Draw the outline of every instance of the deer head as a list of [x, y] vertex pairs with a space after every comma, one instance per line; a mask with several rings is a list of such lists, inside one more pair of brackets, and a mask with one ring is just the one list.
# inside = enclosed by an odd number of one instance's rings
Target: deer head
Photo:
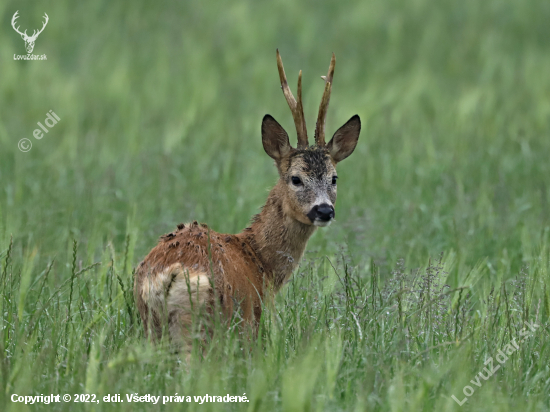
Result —
[[47, 14], [44, 15], [45, 20], [42, 28], [38, 31], [34, 30], [32, 36], [28, 36], [26, 32], [19, 31], [19, 25], [17, 28], [15, 25], [18, 17], [18, 12], [17, 10], [13, 17], [11, 22], [14, 30], [19, 33], [25, 42], [25, 46], [28, 53], [32, 53], [34, 46], [36, 40], [39, 34], [43, 31], [47, 24], [49, 20], [49, 18]]
[[361, 127], [359, 115], [355, 115], [336, 131], [329, 143], [325, 144], [325, 129], [326, 115], [329, 103], [335, 65], [335, 57], [333, 53], [327, 76], [321, 76], [325, 83], [325, 88], [321, 101], [315, 131], [315, 145], [308, 145], [307, 129], [303, 112], [302, 97], [301, 70], [298, 77], [297, 100], [295, 99], [288, 85], [281, 57], [277, 49], [277, 63], [282, 89], [292, 113], [296, 127], [298, 143], [296, 148], [291, 147], [288, 135], [281, 125], [269, 114], [264, 117], [262, 125], [262, 143], [267, 154], [274, 159], [280, 176], [278, 184], [282, 189], [283, 207], [285, 214], [306, 225], [327, 226], [332, 222], [335, 216], [334, 206], [337, 192], [337, 180], [336, 165], [350, 155], [356, 147]]

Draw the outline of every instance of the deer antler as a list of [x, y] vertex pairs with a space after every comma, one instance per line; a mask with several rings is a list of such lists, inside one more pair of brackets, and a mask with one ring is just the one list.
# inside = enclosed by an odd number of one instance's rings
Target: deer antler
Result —
[[315, 130], [315, 141], [317, 146], [325, 146], [325, 129], [326, 115], [329, 103], [334, 72], [335, 64], [335, 56], [333, 52], [327, 76], [321, 76], [322, 79], [325, 80], [325, 88], [320, 105], [319, 110], [318, 117]]
[[297, 93], [298, 100], [296, 101], [288, 85], [281, 57], [277, 48], [277, 63], [281, 85], [284, 94], [292, 113], [296, 128], [299, 148], [304, 148], [308, 146], [307, 130], [303, 111], [302, 96], [302, 85], [301, 81], [302, 75], [302, 71], [299, 72]]
[[49, 20], [49, 18], [47, 14], [45, 12], [45, 15], [43, 16], [45, 19], [45, 23], [44, 21], [43, 26], [37, 33], [35, 29], [33, 32], [33, 34], [30, 38], [35, 40], [42, 31], [43, 31], [47, 24]]
[[15, 11], [17, 12], [13, 15], [11, 23], [13, 28], [16, 32], [22, 36], [28, 37], [27, 36], [26, 31], [26, 29], [24, 33], [20, 32], [19, 29], [20, 26], [16, 27], [18, 28], [15, 27], [16, 21], [19, 16], [18, 15], [18, 11]]

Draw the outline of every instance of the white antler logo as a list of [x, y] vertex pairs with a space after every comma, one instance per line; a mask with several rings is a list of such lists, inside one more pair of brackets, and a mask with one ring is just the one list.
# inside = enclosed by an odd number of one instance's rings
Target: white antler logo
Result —
[[32, 53], [34, 46], [36, 40], [39, 34], [43, 31], [47, 24], [49, 20], [49, 18], [47, 14], [44, 15], [45, 20], [42, 28], [38, 31], [34, 30], [32, 36], [29, 36], [24, 32], [19, 31], [19, 26], [17, 27], [15, 26], [16, 20], [19, 16], [18, 15], [18, 10], [13, 16], [12, 21], [12, 26], [17, 33], [19, 33], [25, 42], [25, 46], [28, 53]]

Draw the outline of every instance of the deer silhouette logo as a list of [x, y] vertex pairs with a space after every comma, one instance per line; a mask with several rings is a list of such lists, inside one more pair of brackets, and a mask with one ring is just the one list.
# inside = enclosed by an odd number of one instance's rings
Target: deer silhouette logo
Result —
[[27, 36], [26, 30], [22, 33], [16, 25], [16, 21], [18, 17], [18, 11], [16, 11], [12, 19], [12, 26], [15, 31], [22, 37], [25, 42], [25, 46], [28, 54], [32, 53], [34, 48], [35, 42], [38, 36], [44, 29], [49, 21], [49, 17], [45, 12], [44, 16], [45, 20], [43, 26], [40, 30], [34, 30], [32, 36]]

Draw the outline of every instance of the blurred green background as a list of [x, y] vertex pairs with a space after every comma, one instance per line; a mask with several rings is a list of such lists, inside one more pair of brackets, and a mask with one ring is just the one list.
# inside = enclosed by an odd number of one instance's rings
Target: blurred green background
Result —
[[[202, 1], [155, 4], [148, 2], [44, 2], [32, 4], [6, 3], [0, 6], [1, 32], [0, 180], [1, 238], [5, 244], [11, 234], [29, 247], [37, 246], [43, 255], [59, 254], [75, 236], [95, 254], [111, 239], [118, 249], [126, 232], [135, 230], [138, 256], [145, 254], [160, 235], [179, 222], [194, 219], [205, 221], [220, 232], [238, 232], [263, 203], [277, 173], [261, 146], [260, 125], [263, 114], [270, 113], [295, 137], [291, 115], [279, 87], [274, 50], [281, 50], [291, 85], [294, 89], [298, 71], [303, 69], [305, 112], [310, 130], [313, 126], [322, 91], [320, 76], [326, 72], [332, 51], [338, 58], [327, 127], [330, 134], [356, 112], [364, 122], [357, 152], [338, 168], [341, 176], [336, 228], [320, 231], [312, 240], [311, 249], [347, 242], [357, 260], [369, 255], [381, 261], [406, 257], [414, 266], [430, 255], [454, 248], [470, 264], [485, 256], [498, 260], [505, 249], [515, 267], [522, 259], [521, 241], [537, 241], [549, 222], [548, 201], [550, 97], [549, 3], [538, 1], [417, 1], [323, 2], [231, 2], [219, 5]], [[8, 24], [14, 11], [19, 9], [21, 27], [40, 28], [44, 11], [51, 17], [47, 27], [37, 39], [34, 54], [47, 54], [47, 61], [13, 61], [13, 54], [24, 54], [24, 43]], [[62, 119], [41, 141], [33, 139], [32, 132], [51, 109]], [[32, 151], [20, 153], [16, 142], [25, 137], [34, 142]]]
[[[328, 229], [318, 230], [308, 245], [309, 258], [344, 253], [354, 267], [364, 268], [375, 262], [382, 277], [388, 276], [401, 257], [408, 268], [418, 268], [441, 253], [454, 258], [451, 277], [456, 285], [463, 274], [480, 264], [487, 280], [511, 278], [534, 260], [534, 250], [550, 238], [550, 197], [550, 2], [539, 0], [489, 0], [249, 1], [83, 2], [46, 0], [39, 2], [2, 1], [0, 9], [0, 258], [13, 265], [14, 274], [32, 260], [31, 279], [55, 259], [56, 263], [47, 284], [52, 288], [71, 276], [74, 240], [78, 241], [77, 267], [118, 255], [121, 281], [130, 286], [133, 269], [161, 235], [173, 229], [177, 223], [196, 219], [221, 232], [239, 232], [262, 204], [277, 175], [271, 159], [263, 152], [259, 127], [264, 113], [272, 114], [286, 129], [295, 145], [294, 123], [278, 83], [275, 49], [280, 49], [291, 88], [295, 90], [298, 71], [303, 70], [304, 110], [311, 135], [324, 85], [318, 76], [325, 74], [333, 51], [338, 59], [326, 130], [330, 134], [356, 113], [362, 118], [362, 130], [356, 152], [339, 166], [339, 197], [336, 208], [337, 222]], [[47, 54], [46, 61], [14, 61], [13, 54], [25, 54], [24, 43], [9, 24], [16, 9], [22, 30], [41, 27], [43, 12], [49, 13], [49, 24], [37, 39], [33, 54]], [[39, 141], [31, 133], [51, 109], [62, 119]], [[21, 138], [30, 138], [34, 147], [26, 154], [17, 149]]]

